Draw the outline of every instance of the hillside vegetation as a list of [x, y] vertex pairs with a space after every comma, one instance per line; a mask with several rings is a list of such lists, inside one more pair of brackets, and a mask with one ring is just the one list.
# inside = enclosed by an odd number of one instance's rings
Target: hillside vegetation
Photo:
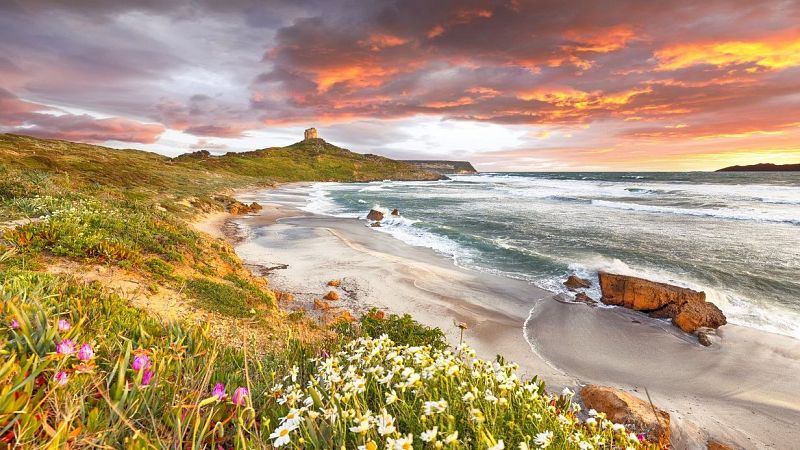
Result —
[[226, 241], [196, 231], [189, 223], [201, 214], [222, 210], [231, 198], [217, 195], [228, 189], [290, 180], [411, 178], [431, 176], [399, 163], [351, 153], [322, 142], [307, 142], [288, 147], [220, 157], [198, 154], [172, 159], [150, 153], [2, 134], [0, 138], [0, 356], [0, 448], [261, 449], [281, 447], [325, 449], [518, 448], [601, 449], [642, 447], [637, 437], [600, 416], [582, 417], [569, 392], [548, 395], [539, 379], [519, 379], [514, 364], [481, 362], [468, 348], [450, 349], [439, 330], [423, 327], [412, 320], [375, 311], [357, 320], [346, 314], [315, 321], [300, 311], [289, 311], [291, 297], [271, 291], [266, 279], [252, 275]]

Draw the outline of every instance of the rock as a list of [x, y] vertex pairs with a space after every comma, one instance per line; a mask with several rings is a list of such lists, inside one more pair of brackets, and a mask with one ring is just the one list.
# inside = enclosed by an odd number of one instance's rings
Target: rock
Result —
[[591, 281], [583, 279], [575, 275], [570, 275], [567, 280], [563, 284], [570, 290], [575, 290], [581, 288], [587, 288], [591, 286]]
[[711, 346], [712, 344], [706, 332], [699, 332], [697, 333], [698, 341], [699, 343], [704, 346]]
[[601, 272], [598, 274], [602, 295], [601, 300], [606, 304], [623, 306], [632, 309], [649, 313], [650, 317], [661, 318], [672, 318], [672, 323], [684, 331], [691, 333], [702, 327], [717, 328], [727, 323], [724, 314], [713, 304], [706, 301], [704, 292], [700, 292], [690, 289], [629, 276]]
[[575, 295], [574, 301], [584, 303], [591, 306], [595, 306], [596, 301], [586, 294], [582, 292], [580, 292]]
[[398, 209], [396, 208], [394, 208], [391, 213], [392, 216], [399, 216], [400, 214]]
[[260, 211], [264, 208], [261, 205], [256, 202], [252, 202], [249, 206], [250, 212], [255, 212]]
[[373, 209], [368, 213], [367, 218], [368, 220], [377, 221], [381, 221], [384, 217], [383, 213], [379, 211]]
[[702, 327], [706, 327], [715, 329], [727, 323], [726, 318], [720, 309], [712, 303], [708, 302], [700, 303], [687, 303], [680, 307], [678, 312], [673, 318], [673, 323], [684, 331], [691, 333]]
[[317, 310], [326, 311], [330, 310], [331, 306], [326, 302], [322, 300], [318, 299], [314, 299], [313, 304], [313, 308]]
[[373, 222], [373, 223], [369, 225], [372, 227], [381, 227], [381, 223], [379, 222]]
[[314, 128], [309, 128], [304, 131], [304, 140], [317, 139], [318, 137], [318, 133], [316, 129]]
[[648, 402], [623, 391], [608, 387], [590, 384], [581, 389], [581, 397], [586, 407], [606, 414], [607, 418], [613, 422], [625, 424], [627, 432], [644, 433], [648, 441], [664, 446], [668, 445], [670, 441], [670, 415], [665, 411], [655, 407]]
[[327, 285], [333, 287], [339, 287], [341, 284], [341, 280], [332, 280], [328, 282]]
[[707, 449], [710, 450], [734, 450], [734, 448], [728, 445], [718, 442], [720, 441], [710, 440], [707, 444]]
[[339, 300], [339, 296], [337, 292], [333, 291], [329, 291], [323, 298], [325, 300], [334, 301]]

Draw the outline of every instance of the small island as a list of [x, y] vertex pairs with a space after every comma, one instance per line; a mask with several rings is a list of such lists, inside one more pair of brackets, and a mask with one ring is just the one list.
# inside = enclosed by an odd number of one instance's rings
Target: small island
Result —
[[800, 171], [800, 164], [788, 164], [778, 165], [770, 163], [759, 163], [761, 164], [747, 165], [742, 166], [738, 165], [723, 168], [716, 171], [717, 172], [789, 172]]

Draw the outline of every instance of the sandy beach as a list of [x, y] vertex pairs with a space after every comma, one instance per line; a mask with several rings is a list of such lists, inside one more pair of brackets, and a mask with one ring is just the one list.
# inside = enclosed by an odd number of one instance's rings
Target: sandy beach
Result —
[[329, 291], [328, 280], [342, 279], [337, 306], [360, 314], [372, 307], [395, 313], [408, 313], [424, 324], [441, 328], [452, 343], [458, 343], [459, 331], [454, 323], [465, 322], [469, 327], [463, 339], [483, 357], [492, 360], [497, 353], [520, 364], [522, 375], [542, 377], [552, 391], [568, 387], [577, 392], [583, 384], [595, 383], [622, 388], [646, 399], [645, 389], [656, 405], [670, 412], [672, 420], [673, 449], [704, 448], [709, 437], [742, 448], [795, 448], [800, 436], [800, 343], [794, 339], [730, 324], [720, 329], [710, 349], [670, 325], [621, 308], [601, 308], [565, 302], [559, 296], [522, 281], [457, 267], [452, 261], [426, 248], [410, 246], [384, 233], [373, 231], [361, 220], [312, 215], [296, 208], [296, 200], [279, 191], [239, 194], [241, 201], [258, 200], [265, 208], [260, 214], [223, 220], [214, 216], [212, 228], [235, 224], [241, 239], [235, 250], [248, 265], [270, 268], [269, 281], [275, 289], [294, 293], [297, 301], [287, 308], [306, 306]]

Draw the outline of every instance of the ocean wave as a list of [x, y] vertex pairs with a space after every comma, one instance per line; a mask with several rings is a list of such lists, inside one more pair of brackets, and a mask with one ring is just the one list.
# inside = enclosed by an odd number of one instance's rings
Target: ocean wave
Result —
[[689, 208], [649, 205], [634, 203], [617, 202], [604, 200], [592, 200], [592, 204], [596, 206], [616, 209], [654, 213], [709, 217], [733, 220], [755, 221], [785, 223], [796, 225], [800, 225], [800, 217], [789, 215], [785, 216], [773, 213], [758, 211], [753, 211], [745, 212], [740, 210], [726, 209], [713, 209]]

